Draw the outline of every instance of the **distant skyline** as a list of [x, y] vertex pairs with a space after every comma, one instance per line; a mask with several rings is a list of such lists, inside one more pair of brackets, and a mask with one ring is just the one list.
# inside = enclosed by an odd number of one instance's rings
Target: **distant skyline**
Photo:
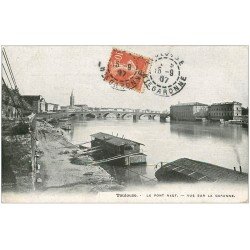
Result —
[[[70, 96], [72, 89], [74, 90], [75, 104], [86, 104], [91, 107], [111, 107], [149, 109], [156, 110], [164, 110], [177, 103], [198, 102], [209, 104], [220, 102], [235, 101], [241, 102], [244, 107], [248, 107], [248, 46], [6, 46], [5, 48], [21, 94], [26, 95], [42, 95], [48, 103], [55, 103], [65, 106], [70, 104]], [[181, 69], [183, 75], [187, 77], [187, 84], [180, 93], [170, 97], [161, 97], [156, 95], [149, 90], [145, 89], [144, 93], [138, 93], [132, 90], [122, 91], [115, 90], [106, 82], [102, 79], [100, 70], [97, 63], [101, 60], [102, 66], [106, 66], [109, 59], [112, 47], [122, 49], [152, 58], [157, 54], [170, 52], [185, 61]], [[3, 70], [1, 75], [5, 77]]]

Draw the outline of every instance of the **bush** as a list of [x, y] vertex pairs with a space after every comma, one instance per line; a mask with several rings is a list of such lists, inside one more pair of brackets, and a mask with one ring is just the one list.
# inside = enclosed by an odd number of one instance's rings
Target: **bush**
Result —
[[11, 130], [12, 134], [15, 135], [23, 135], [29, 133], [29, 124], [23, 123], [18, 123], [18, 124], [14, 126]]
[[57, 119], [55, 118], [53, 118], [51, 119], [47, 122], [53, 125], [55, 125], [59, 123]]

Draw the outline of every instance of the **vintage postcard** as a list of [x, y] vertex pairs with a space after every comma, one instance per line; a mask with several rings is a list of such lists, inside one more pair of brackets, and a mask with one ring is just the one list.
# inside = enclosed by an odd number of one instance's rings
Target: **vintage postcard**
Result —
[[2, 117], [1, 131], [2, 135], [1, 172], [2, 202], [7, 203], [248, 203], [248, 175], [249, 171], [248, 138], [248, 59], [249, 46], [80, 46], [6, 46], [1, 47]]

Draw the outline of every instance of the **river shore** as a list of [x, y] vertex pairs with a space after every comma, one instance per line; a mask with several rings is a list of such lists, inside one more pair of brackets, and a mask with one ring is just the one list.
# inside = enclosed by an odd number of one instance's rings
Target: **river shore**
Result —
[[116, 190], [122, 190], [123, 186], [117, 184], [110, 175], [102, 167], [91, 165], [93, 160], [90, 156], [84, 155], [84, 152], [77, 146], [72, 144], [66, 137], [63, 130], [55, 127], [48, 123], [43, 121], [37, 121], [37, 137], [38, 141], [37, 146], [39, 168], [36, 175], [36, 190], [42, 192], [57, 192], [73, 193], [81, 192], [94, 193]]
[[31, 137], [30, 133], [24, 135], [10, 136], [6, 136], [2, 137], [2, 142], [4, 155], [3, 159], [5, 168], [4, 172], [2, 190], [2, 202], [41, 202], [52, 199], [58, 195], [61, 197], [69, 195], [76, 195], [75, 200], [79, 199], [76, 197], [80, 195], [82, 200], [86, 196], [91, 196], [96, 195], [100, 192], [121, 191], [124, 187], [120, 185], [100, 166], [92, 165], [93, 159], [89, 156], [84, 154], [84, 150], [80, 149], [77, 145], [72, 144], [67, 138], [64, 131], [44, 121], [37, 121], [36, 124], [37, 139], [36, 148], [37, 161], [35, 173], [32, 173], [31, 164]]

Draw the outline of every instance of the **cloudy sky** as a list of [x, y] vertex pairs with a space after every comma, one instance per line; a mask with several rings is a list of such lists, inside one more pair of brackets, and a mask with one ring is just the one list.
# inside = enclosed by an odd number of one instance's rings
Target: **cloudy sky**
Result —
[[69, 97], [73, 88], [74, 90], [76, 104], [86, 104], [90, 106], [101, 107], [120, 107], [137, 108], [157, 110], [164, 110], [179, 102], [200, 102], [210, 104], [214, 102], [231, 101], [240, 101], [244, 106], [248, 106], [248, 46], [113, 46], [115, 47], [152, 58], [157, 54], [170, 52], [184, 61], [181, 70], [182, 75], [187, 77], [187, 84], [181, 92], [171, 97], [161, 97], [148, 90], [143, 93], [138, 93], [134, 91], [119, 91], [111, 88], [108, 83], [103, 81], [98, 65], [99, 60], [105, 66], [107, 65], [112, 48], [111, 46], [5, 46], [6, 51], [21, 94], [30, 95], [35, 95], [40, 94], [45, 98], [47, 102], [58, 103], [61, 105], [69, 105]]

